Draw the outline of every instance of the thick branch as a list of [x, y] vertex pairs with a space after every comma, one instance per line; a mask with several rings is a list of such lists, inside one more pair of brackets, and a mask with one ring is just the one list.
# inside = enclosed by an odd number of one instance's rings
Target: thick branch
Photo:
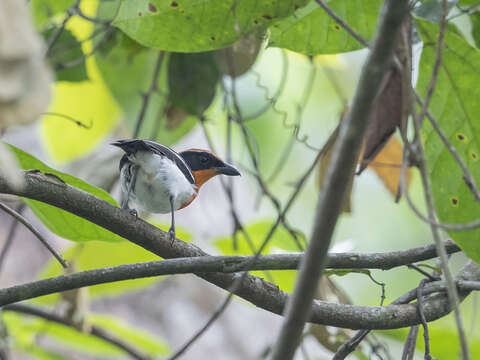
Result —
[[[14, 190], [0, 175], [0, 192], [22, 196], [47, 203], [73, 213], [109, 230], [164, 258], [195, 257], [209, 255], [194, 245], [178, 240], [172, 245], [165, 232], [150, 224], [140, 219], [136, 219], [127, 212], [87, 193], [53, 179], [49, 176], [41, 173], [25, 173], [25, 187], [21, 190]], [[346, 328], [396, 328], [414, 325], [420, 322], [415, 305], [410, 305], [403, 307], [388, 306], [383, 308], [333, 304], [317, 301], [312, 305], [312, 311], [309, 321], [321, 324]], [[248, 275], [235, 294], [263, 309], [278, 314], [282, 314], [288, 294], [280, 290], [274, 285], [254, 276]], [[442, 296], [426, 303], [426, 321], [431, 321], [445, 315], [449, 312], [448, 301]], [[222, 288], [227, 289], [232, 285], [236, 278], [235, 274], [209, 273], [199, 273], [198, 276]], [[472, 276], [469, 280], [480, 281], [480, 275], [476, 278]]]
[[377, 36], [363, 70], [350, 111], [340, 125], [339, 136], [327, 171], [325, 185], [319, 196], [312, 237], [298, 275], [293, 295], [287, 305], [285, 321], [276, 342], [271, 358], [275, 360], [284, 359], [292, 359], [295, 352], [303, 330], [305, 322], [308, 318], [315, 291], [323, 268], [333, 232], [343, 206], [349, 181], [358, 160], [360, 149], [374, 103], [381, 86], [385, 73], [390, 69], [395, 40], [402, 23], [408, 11], [408, 0], [391, 0], [386, 2]]
[[[214, 272], [227, 273], [249, 270], [288, 270], [297, 269], [301, 259], [302, 253], [286, 254], [266, 255], [258, 257], [257, 261], [252, 262], [254, 255], [224, 256], [205, 256], [154, 261], [116, 266], [79, 272], [36, 281], [7, 288], [0, 289], [0, 306], [51, 294], [93, 285], [133, 279], [165, 275], [195, 273], [210, 273]], [[360, 265], [373, 265], [366, 267], [385, 269], [408, 264], [413, 261], [426, 260], [436, 256], [431, 245], [410, 250], [381, 254], [360, 254], [350, 253], [330, 254], [327, 261], [327, 268], [366, 268]], [[458, 247], [450, 242], [446, 247], [452, 252], [459, 251]]]

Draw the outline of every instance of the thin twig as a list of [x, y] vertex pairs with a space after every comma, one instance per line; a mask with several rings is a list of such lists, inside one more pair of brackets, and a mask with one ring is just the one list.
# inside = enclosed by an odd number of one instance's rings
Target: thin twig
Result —
[[428, 325], [424, 314], [423, 295], [422, 293], [423, 287], [427, 280], [423, 279], [417, 288], [417, 307], [420, 317], [424, 333], [423, 332], [424, 338], [425, 352], [424, 359], [427, 360], [431, 360], [432, 358], [430, 352], [430, 341], [429, 336]]
[[271, 358], [275, 360], [288, 360], [293, 358], [300, 337], [305, 323], [309, 316], [314, 293], [325, 264], [326, 257], [335, 225], [342, 210], [350, 177], [358, 160], [360, 149], [367, 126], [370, 114], [385, 72], [389, 69], [394, 47], [395, 39], [408, 10], [408, 0], [389, 0], [386, 4], [377, 37], [364, 67], [350, 111], [340, 125], [340, 133], [332, 154], [332, 159], [328, 168], [324, 188], [319, 197], [313, 233], [299, 271], [294, 291], [287, 304], [285, 312], [286, 317], [274, 347]]
[[251, 70], [251, 73], [257, 78], [256, 82], [256, 86], [261, 89], [264, 90], [265, 94], [264, 98], [267, 102], [262, 108], [255, 112], [251, 114], [245, 115], [242, 117], [244, 122], [252, 120], [257, 118], [266, 112], [270, 107], [275, 112], [283, 117], [286, 113], [286, 112], [278, 110], [275, 105], [283, 91], [285, 87], [288, 73], [289, 65], [288, 58], [285, 51], [282, 48], [282, 69], [280, 82], [277, 89], [274, 94], [270, 98], [268, 87], [261, 83], [261, 75], [254, 70]]
[[152, 77], [152, 81], [146, 93], [142, 94], [142, 103], [139, 114], [137, 118], [135, 129], [133, 134], [133, 138], [137, 138], [139, 136], [140, 132], [146, 113], [150, 100], [154, 92], [156, 92], [158, 88], [158, 80], [161, 68], [162, 62], [163, 64], [164, 52], [159, 50]]
[[[469, 351], [466, 338], [463, 327], [459, 306], [459, 298], [452, 274], [448, 266], [448, 258], [442, 242], [438, 225], [431, 224], [430, 226], [435, 244], [439, 255], [442, 272], [445, 277], [448, 288], [447, 292], [450, 304], [453, 310], [462, 352], [463, 360], [470, 360]], [[412, 110], [413, 121], [415, 132], [415, 146], [417, 150], [416, 158], [417, 162], [417, 166], [420, 172], [427, 210], [428, 218], [431, 222], [437, 222], [437, 217], [434, 205], [431, 183], [427, 170], [423, 145], [420, 139], [420, 131], [421, 125], [420, 120], [416, 115], [412, 104], [411, 110]], [[412, 97], [412, 102], [415, 100]]]
[[[1, 308], [5, 311], [10, 311], [41, 318], [46, 320], [64, 325], [78, 331], [77, 327], [67, 319], [55, 314], [46, 311], [40, 308], [24, 304], [13, 304]], [[122, 340], [115, 337], [101, 328], [93, 325], [88, 332], [89, 335], [96, 337], [120, 349], [133, 358], [139, 360], [149, 360], [150, 357], [142, 354], [136, 349]]]
[[431, 77], [428, 85], [425, 98], [421, 108], [418, 118], [421, 126], [427, 111], [435, 89], [437, 83], [438, 77], [439, 72], [442, 61], [442, 57], [444, 44], [445, 31], [447, 23], [447, 0], [442, 0], [442, 13], [439, 25], [439, 34], [436, 43], [436, 49], [435, 60], [433, 68]]
[[416, 325], [411, 327], [410, 328], [403, 350], [402, 356], [402, 360], [413, 360], [414, 358], [417, 339], [418, 337], [419, 327], [420, 326]]
[[426, 277], [431, 281], [438, 281], [439, 279], [439, 278], [434, 276], [420, 268], [419, 266], [412, 264], [408, 264], [407, 267], [411, 269], [415, 270], [421, 274]]
[[67, 268], [67, 263], [62, 257], [49, 243], [37, 229], [24, 217], [19, 213], [13, 209], [2, 203], [0, 203], [0, 208], [13, 217], [22, 224], [33, 233], [36, 237], [48, 250], [58, 261], [62, 266], [63, 268]]
[[[13, 242], [18, 226], [18, 222], [16, 218], [13, 218], [12, 222], [11, 224], [3, 246], [0, 253], [0, 273], [7, 254]], [[22, 213], [25, 207], [25, 205], [23, 202], [17, 207], [16, 211], [20, 214]]]

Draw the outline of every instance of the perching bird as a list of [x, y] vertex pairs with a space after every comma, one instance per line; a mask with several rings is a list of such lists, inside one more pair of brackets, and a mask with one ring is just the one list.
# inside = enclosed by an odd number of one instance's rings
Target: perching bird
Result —
[[[201, 186], [212, 177], [222, 174], [232, 176], [241, 175], [234, 167], [224, 162], [210, 151], [198, 149], [191, 149], [178, 153], [166, 146], [150, 140], [127, 139], [113, 142], [112, 145], [119, 147], [126, 152], [120, 160], [120, 180], [124, 198], [121, 208], [129, 210], [128, 203], [132, 199], [140, 208], [152, 213], [171, 213], [171, 226], [168, 233], [172, 242], [176, 239], [175, 228], [174, 212], [187, 206], [195, 199]], [[136, 217], [136, 210], [131, 211]]]

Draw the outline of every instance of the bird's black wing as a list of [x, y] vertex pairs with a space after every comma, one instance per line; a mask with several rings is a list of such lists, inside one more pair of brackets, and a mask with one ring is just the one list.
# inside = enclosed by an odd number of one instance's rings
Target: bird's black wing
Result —
[[190, 168], [182, 157], [175, 151], [169, 147], [150, 140], [143, 140], [152, 151], [160, 155], [164, 155], [169, 159], [175, 162], [175, 163], [179, 168], [191, 184], [195, 184], [195, 180]]
[[175, 163], [190, 183], [194, 185], [195, 180], [191, 170], [183, 158], [175, 151], [167, 146], [158, 143], [150, 140], [127, 139], [123, 140], [119, 140], [111, 144], [120, 147], [128, 154], [133, 153], [137, 151], [149, 151], [156, 154], [166, 157]]

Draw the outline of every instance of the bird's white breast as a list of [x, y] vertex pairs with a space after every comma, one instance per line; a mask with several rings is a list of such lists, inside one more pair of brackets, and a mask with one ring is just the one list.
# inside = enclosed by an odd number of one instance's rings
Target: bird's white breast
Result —
[[191, 184], [174, 162], [163, 156], [146, 152], [137, 152], [128, 159], [138, 167], [136, 181], [130, 198], [138, 205], [146, 211], [154, 213], [169, 213], [171, 210], [170, 201], [170, 197], [173, 197], [174, 205], [174, 210], [177, 210], [195, 194], [195, 185]]

